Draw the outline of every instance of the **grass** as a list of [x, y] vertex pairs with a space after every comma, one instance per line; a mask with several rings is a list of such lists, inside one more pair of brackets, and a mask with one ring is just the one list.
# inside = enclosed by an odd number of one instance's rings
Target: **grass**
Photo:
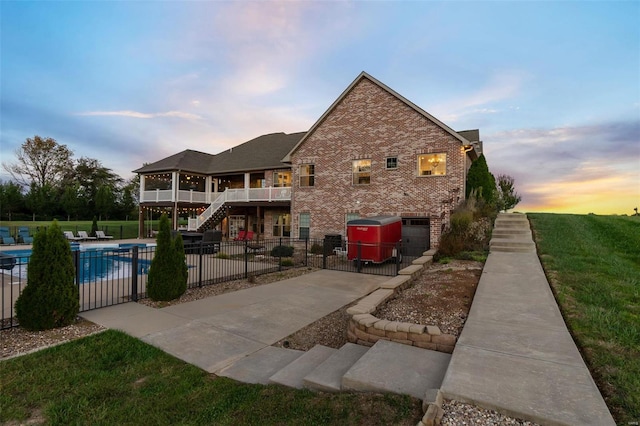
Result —
[[[123, 239], [138, 238], [138, 220], [131, 220], [127, 221], [121, 220], [98, 221], [98, 228], [113, 236], [118, 239]], [[5, 221], [0, 221], [0, 226], [9, 226], [11, 234], [17, 234], [17, 227], [25, 226], [29, 228], [32, 235], [35, 233], [37, 228], [50, 226], [52, 221]], [[58, 220], [61, 230], [77, 232], [79, 230], [90, 231], [92, 226], [92, 220], [76, 221]], [[154, 229], [157, 229], [158, 220], [145, 222], [146, 226], [153, 225]]]
[[421, 418], [420, 401], [406, 396], [365, 394], [330, 394], [294, 390], [274, 385], [247, 385], [209, 374], [123, 333], [112, 330], [35, 353], [5, 361], [0, 364], [0, 381], [2, 388], [0, 395], [0, 423], [19, 423], [36, 420], [42, 423], [57, 425], [89, 424], [96, 425], [127, 424], [187, 425], [196, 424], [236, 425], [241, 424], [269, 425], [273, 424], [338, 425], [370, 424], [374, 425], [401, 424], [415, 425]]
[[640, 421], [640, 217], [579, 215], [527, 214], [533, 228], [540, 258], [551, 283], [566, 321], [613, 415], [620, 424]]

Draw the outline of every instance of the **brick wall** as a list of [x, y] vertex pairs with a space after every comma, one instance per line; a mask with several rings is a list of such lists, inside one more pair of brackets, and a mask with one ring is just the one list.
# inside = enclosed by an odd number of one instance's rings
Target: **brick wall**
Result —
[[[443, 228], [448, 223], [450, 211], [464, 195], [466, 156], [459, 140], [399, 99], [368, 79], [363, 77], [344, 97], [292, 155], [293, 177], [292, 234], [298, 236], [298, 215], [302, 212], [311, 212], [311, 237], [321, 237], [329, 233], [345, 234], [345, 213], [358, 213], [362, 217], [377, 215], [389, 215], [427, 217], [431, 218], [431, 245], [436, 248]], [[418, 154], [447, 153], [446, 176], [418, 176], [417, 165]], [[352, 161], [357, 159], [371, 159], [371, 179], [369, 185], [352, 185]], [[299, 187], [299, 168], [301, 164], [315, 164], [315, 187]], [[386, 157], [398, 157], [398, 169], [386, 170]]]

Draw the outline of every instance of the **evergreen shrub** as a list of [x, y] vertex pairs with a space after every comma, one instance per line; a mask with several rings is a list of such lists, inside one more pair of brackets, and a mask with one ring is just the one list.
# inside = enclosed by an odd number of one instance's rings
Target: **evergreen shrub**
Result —
[[93, 218], [90, 234], [89, 235], [93, 237], [96, 237], [96, 234], [98, 230], [97, 219], [95, 215]]
[[75, 270], [70, 246], [56, 220], [51, 225], [48, 229], [39, 230], [34, 237], [32, 252], [27, 271], [27, 285], [15, 303], [16, 315], [21, 326], [26, 329], [34, 331], [51, 329], [68, 325], [74, 322], [79, 311], [79, 294], [77, 286], [74, 282]]
[[294, 247], [292, 246], [278, 245], [280, 246], [276, 246], [271, 250], [270, 255], [273, 257], [292, 257], [294, 252]]
[[156, 250], [154, 257], [151, 262], [148, 275], [147, 290], [148, 295], [152, 300], [159, 301], [168, 301], [173, 300], [181, 296], [187, 289], [188, 268], [185, 261], [184, 247], [181, 234], [177, 233], [174, 239], [171, 235], [171, 229], [167, 215], [163, 214], [160, 219]]
[[323, 254], [323, 246], [319, 244], [315, 243], [314, 243], [310, 249], [310, 253], [315, 254]]

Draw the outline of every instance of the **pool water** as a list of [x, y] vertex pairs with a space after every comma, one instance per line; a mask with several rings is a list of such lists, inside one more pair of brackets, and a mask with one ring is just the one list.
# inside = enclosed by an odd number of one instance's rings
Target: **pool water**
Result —
[[[131, 247], [136, 246], [145, 248], [150, 246], [143, 244], [113, 244], [105, 245], [80, 246], [71, 250], [79, 253], [78, 263], [79, 267], [78, 276], [80, 283], [86, 283], [98, 281], [130, 277], [132, 272]], [[16, 266], [10, 270], [3, 270], [4, 273], [9, 273], [13, 276], [26, 279], [28, 263], [32, 250], [11, 250], [2, 252], [16, 257]], [[149, 256], [139, 257], [136, 274], [140, 275], [148, 273], [152, 255], [148, 252]]]

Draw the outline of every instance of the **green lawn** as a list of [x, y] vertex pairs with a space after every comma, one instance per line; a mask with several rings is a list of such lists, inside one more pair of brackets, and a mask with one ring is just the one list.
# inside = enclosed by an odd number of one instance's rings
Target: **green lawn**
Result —
[[398, 424], [415, 425], [421, 419], [421, 401], [406, 396], [369, 394], [330, 394], [293, 390], [279, 386], [247, 385], [209, 374], [123, 333], [111, 330], [90, 337], [0, 363], [0, 423], [12, 422], [25, 422], [29, 419], [40, 419], [41, 423], [63, 425], [111, 425], [115, 424], [192, 425], [214, 424], [219, 425], [253, 424], [258, 425], [288, 424], [313, 425], [381, 425]]
[[[138, 220], [122, 221], [105, 221], [98, 221], [98, 228], [117, 239], [129, 239], [138, 237]], [[27, 226], [30, 230], [31, 235], [35, 234], [36, 230], [40, 227], [46, 227], [51, 225], [52, 221], [0, 221], [0, 226], [8, 226], [12, 235], [16, 235], [18, 227]], [[76, 234], [78, 230], [90, 231], [92, 226], [92, 220], [82, 221], [75, 221], [59, 220], [58, 222], [63, 231], [72, 231]], [[157, 221], [146, 221], [147, 228], [151, 222], [154, 229], [157, 229]]]
[[533, 228], [540, 258], [551, 283], [566, 321], [608, 405], [617, 421], [622, 424], [640, 421], [640, 217], [580, 215], [528, 214]]

